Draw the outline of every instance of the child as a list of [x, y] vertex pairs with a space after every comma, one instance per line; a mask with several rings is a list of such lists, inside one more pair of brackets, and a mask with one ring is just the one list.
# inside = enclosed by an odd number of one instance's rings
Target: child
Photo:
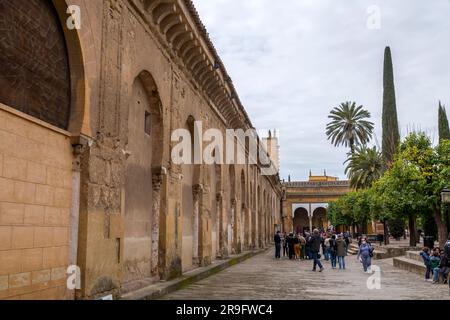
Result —
[[441, 261], [440, 252], [438, 248], [437, 248], [433, 250], [433, 253], [429, 261], [431, 271], [432, 269], [433, 275], [433, 283], [439, 283], [439, 272], [440, 268], [439, 268]]
[[425, 247], [420, 254], [423, 259], [424, 263], [424, 264], [426, 267], [425, 277], [425, 281], [430, 281], [430, 272], [431, 274], [430, 261], [429, 248]]

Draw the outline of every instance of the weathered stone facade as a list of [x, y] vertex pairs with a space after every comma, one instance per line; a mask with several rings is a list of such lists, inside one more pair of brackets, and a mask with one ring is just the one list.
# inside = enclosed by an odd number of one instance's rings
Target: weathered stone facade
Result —
[[[67, 49], [55, 51], [57, 61], [68, 61], [68, 69], [54, 69], [55, 79], [64, 79], [68, 70], [70, 79], [69, 118], [67, 123], [56, 117], [47, 118], [34, 112], [41, 104], [53, 109], [64, 96], [65, 85], [56, 89], [54, 94], [28, 108], [26, 97], [38, 97], [46, 81], [21, 89], [22, 99], [13, 99], [0, 91], [0, 217], [0, 298], [92, 299], [111, 293], [116, 297], [161, 279], [170, 279], [196, 267], [208, 265], [215, 259], [266, 245], [271, 242], [274, 230], [281, 225], [281, 186], [278, 175], [261, 176], [261, 165], [233, 165], [215, 164], [177, 165], [171, 161], [171, 133], [178, 128], [192, 129], [193, 121], [201, 121], [204, 129], [251, 129], [252, 125], [239, 100], [237, 93], [190, 0], [53, 0], [14, 0], [15, 5], [48, 6], [47, 14], [58, 15], [59, 26], [53, 25], [55, 47]], [[81, 268], [81, 287], [77, 290], [66, 289], [66, 269], [71, 264]], [[77, 5], [81, 10], [81, 29], [68, 30], [66, 22], [68, 5]], [[5, 77], [5, 66], [14, 64], [14, 53], [2, 58], [10, 60], [0, 66], [0, 84], [9, 81], [14, 68], [7, 69], [10, 77]], [[0, 12], [7, 12], [8, 1], [0, 1]], [[12, 38], [9, 51], [19, 44]], [[30, 30], [40, 31], [39, 25], [32, 25]], [[4, 21], [15, 19], [1, 15]], [[35, 19], [38, 24], [48, 20]]]
[[336, 200], [351, 191], [348, 181], [338, 181], [337, 178], [325, 176], [310, 176], [309, 181], [291, 181], [283, 183], [283, 226], [285, 231], [290, 232], [303, 232], [303, 230], [310, 230], [314, 228], [327, 228], [329, 224], [327, 213], [328, 204]]

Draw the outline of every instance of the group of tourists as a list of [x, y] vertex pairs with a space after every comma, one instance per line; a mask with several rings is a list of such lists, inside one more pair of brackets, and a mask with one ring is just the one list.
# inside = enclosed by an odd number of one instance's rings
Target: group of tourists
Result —
[[[279, 232], [274, 236], [275, 248], [275, 259], [281, 259], [281, 254], [291, 260], [313, 260], [313, 267], [312, 271], [317, 271], [317, 267], [321, 273], [324, 269], [321, 259], [323, 253], [325, 261], [331, 261], [331, 269], [337, 269], [338, 264], [340, 270], [346, 270], [345, 258], [348, 254], [348, 249], [353, 240], [348, 232], [338, 233], [331, 228], [325, 231], [316, 229], [312, 233], [306, 232], [296, 234], [292, 233], [288, 234]], [[362, 264], [364, 272], [370, 272], [371, 261], [374, 249], [365, 236], [358, 239], [358, 252], [357, 257]]]
[[448, 239], [443, 249], [436, 247], [432, 249], [426, 247], [422, 250], [420, 254], [423, 259], [424, 264], [426, 268], [425, 275], [425, 281], [431, 281], [435, 284], [439, 284], [441, 280], [443, 284], [447, 284], [448, 282], [450, 288], [450, 283], [449, 279], [450, 275], [450, 233]]

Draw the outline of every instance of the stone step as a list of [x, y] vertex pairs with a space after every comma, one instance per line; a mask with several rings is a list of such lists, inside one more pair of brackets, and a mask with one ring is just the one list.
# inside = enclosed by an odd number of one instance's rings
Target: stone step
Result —
[[410, 259], [406, 257], [395, 257], [397, 258], [393, 258], [393, 262], [394, 266], [400, 269], [408, 271], [420, 275], [424, 275], [426, 270], [426, 268], [423, 263], [416, 260]]
[[409, 259], [417, 261], [421, 263], [423, 263], [423, 259], [420, 255], [420, 251], [407, 251], [406, 253], [406, 257]]

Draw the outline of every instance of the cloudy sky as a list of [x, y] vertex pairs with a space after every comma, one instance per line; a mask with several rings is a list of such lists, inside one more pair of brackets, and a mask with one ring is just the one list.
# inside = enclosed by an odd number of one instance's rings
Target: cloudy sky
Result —
[[[450, 0], [281, 0], [193, 0], [236, 87], [240, 97], [256, 129], [276, 128], [280, 133], [281, 177], [286, 179], [289, 173], [294, 181], [306, 179], [311, 169], [314, 174], [322, 174], [325, 168], [329, 174], [345, 179], [344, 164], [347, 150], [343, 147], [335, 148], [327, 140], [325, 133], [329, 110], [343, 102], [350, 100], [363, 105], [370, 111], [376, 126], [376, 144], [381, 144], [381, 124], [383, 61], [384, 48], [388, 45], [392, 48], [400, 128], [402, 137], [413, 128], [425, 130], [433, 139], [437, 140], [437, 108], [439, 99], [450, 108]], [[380, 29], [377, 23], [377, 12], [380, 12]]]

